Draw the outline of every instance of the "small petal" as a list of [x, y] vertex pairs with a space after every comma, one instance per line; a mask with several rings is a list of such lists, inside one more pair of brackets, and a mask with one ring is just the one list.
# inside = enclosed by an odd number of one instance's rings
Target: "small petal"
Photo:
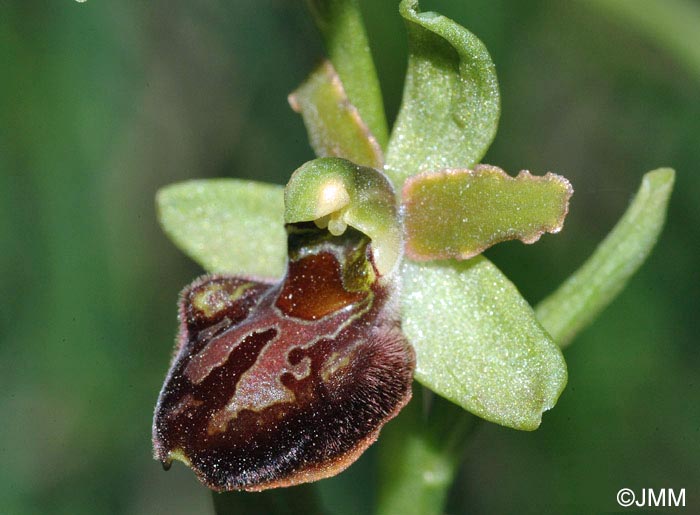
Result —
[[383, 154], [379, 144], [367, 125], [362, 119], [356, 107], [350, 103], [337, 73], [329, 61], [324, 61], [297, 90], [290, 94], [288, 99], [291, 107], [303, 117], [312, 147], [318, 157], [341, 157], [363, 166], [381, 169], [383, 165]]
[[467, 259], [476, 255], [498, 242], [515, 239], [528, 243], [535, 243], [544, 232], [555, 233], [561, 231], [573, 190], [569, 182], [563, 177], [550, 173], [543, 176], [533, 176], [527, 171], [522, 171], [514, 179], [497, 167], [481, 165], [472, 170], [459, 169], [424, 173], [407, 179], [403, 189], [403, 204], [407, 255], [412, 259], [421, 261], [448, 258]]

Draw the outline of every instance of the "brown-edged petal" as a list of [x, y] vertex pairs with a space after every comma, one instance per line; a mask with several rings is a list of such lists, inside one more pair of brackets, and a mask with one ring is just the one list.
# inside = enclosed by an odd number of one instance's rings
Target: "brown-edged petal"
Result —
[[408, 179], [403, 188], [403, 206], [405, 222], [406, 253], [412, 260], [423, 261], [453, 258], [466, 259], [473, 257], [493, 245], [506, 240], [519, 239], [525, 243], [534, 243], [546, 232], [555, 233], [561, 231], [573, 190], [568, 180], [551, 172], [543, 176], [534, 176], [523, 170], [515, 177], [511, 177], [498, 167], [478, 164], [474, 169], [450, 169], [419, 174]]

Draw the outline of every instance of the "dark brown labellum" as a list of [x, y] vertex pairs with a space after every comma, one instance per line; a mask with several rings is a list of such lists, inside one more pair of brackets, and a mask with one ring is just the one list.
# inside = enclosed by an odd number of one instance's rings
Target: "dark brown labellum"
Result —
[[366, 236], [349, 228], [342, 236], [333, 236], [311, 224], [289, 225], [289, 258], [287, 274], [278, 284], [242, 277], [204, 276], [185, 289], [181, 296], [179, 344], [156, 407], [153, 430], [154, 456], [168, 466], [174, 458], [189, 464], [204, 484], [215, 490], [259, 490], [297, 484], [332, 476], [350, 465], [376, 439], [383, 424], [396, 415], [409, 399], [415, 357], [401, 330], [394, 284], [376, 272]]

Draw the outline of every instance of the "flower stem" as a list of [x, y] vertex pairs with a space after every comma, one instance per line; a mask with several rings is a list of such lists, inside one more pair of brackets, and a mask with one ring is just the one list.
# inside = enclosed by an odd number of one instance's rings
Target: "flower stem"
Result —
[[396, 419], [387, 425], [379, 439], [379, 488], [376, 515], [442, 515], [446, 499], [468, 442], [468, 437], [478, 425], [479, 419], [455, 405], [421, 387], [414, 388], [414, 398]]
[[308, 7], [322, 36], [328, 55], [342, 82], [350, 102], [355, 106], [382, 148], [385, 148], [388, 140], [388, 130], [380, 87], [363, 22], [358, 0], [307, 0]]

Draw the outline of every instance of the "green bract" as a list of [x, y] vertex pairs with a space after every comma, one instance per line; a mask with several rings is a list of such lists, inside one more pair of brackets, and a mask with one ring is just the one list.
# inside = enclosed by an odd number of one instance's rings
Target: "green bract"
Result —
[[305, 0], [323, 37], [328, 55], [341, 80], [349, 97], [382, 147], [387, 143], [387, 125], [384, 113], [383, 101], [360, 10], [358, 0]]

